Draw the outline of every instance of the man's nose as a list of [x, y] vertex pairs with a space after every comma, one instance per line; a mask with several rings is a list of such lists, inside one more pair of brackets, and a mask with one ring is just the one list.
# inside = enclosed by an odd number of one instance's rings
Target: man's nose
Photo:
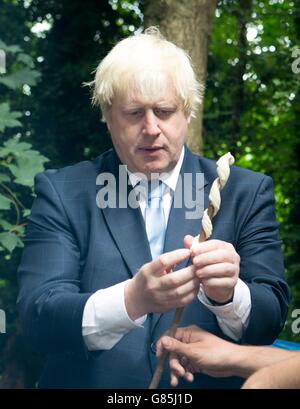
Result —
[[161, 132], [160, 128], [159, 127], [159, 120], [156, 116], [154, 112], [152, 110], [148, 110], [145, 112], [144, 119], [143, 128], [143, 132], [145, 135], [154, 136], [158, 136]]

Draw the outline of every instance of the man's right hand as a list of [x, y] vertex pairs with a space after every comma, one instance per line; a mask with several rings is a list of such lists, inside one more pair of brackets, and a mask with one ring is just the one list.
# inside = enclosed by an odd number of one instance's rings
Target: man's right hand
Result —
[[161, 255], [151, 262], [144, 264], [134, 278], [127, 283], [125, 287], [125, 305], [129, 316], [133, 321], [144, 315], [152, 312], [159, 313], [163, 313], [171, 309], [182, 307], [192, 302], [199, 292], [199, 280], [195, 275], [195, 267], [192, 265], [175, 272], [171, 272], [172, 268], [181, 262], [190, 257], [190, 249], [178, 249]]

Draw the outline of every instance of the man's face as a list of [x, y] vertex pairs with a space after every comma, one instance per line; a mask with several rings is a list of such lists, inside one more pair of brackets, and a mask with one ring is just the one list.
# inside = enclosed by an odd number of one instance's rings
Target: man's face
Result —
[[113, 101], [112, 105], [106, 114], [107, 123], [112, 139], [115, 148], [123, 164], [127, 165], [130, 172], [140, 172], [145, 174], [166, 172], [174, 168], [180, 156], [181, 150], [186, 138], [189, 118], [185, 116], [180, 104], [172, 91], [159, 96], [152, 101], [146, 101], [141, 97], [137, 96], [129, 100], [116, 97]]

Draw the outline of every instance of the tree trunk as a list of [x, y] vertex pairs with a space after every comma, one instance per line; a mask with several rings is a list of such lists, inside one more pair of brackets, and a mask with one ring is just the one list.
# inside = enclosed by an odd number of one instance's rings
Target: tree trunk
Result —
[[[198, 80], [204, 85], [206, 81], [207, 61], [208, 47], [214, 14], [216, 7], [217, 0], [145, 0], [144, 15], [144, 27], [146, 28], [152, 25], [159, 26], [162, 33], [166, 38], [187, 51], [191, 57]], [[203, 148], [202, 131], [203, 103], [197, 113], [197, 117], [192, 120], [189, 129], [187, 144], [191, 150], [198, 153], [202, 153]]]
[[240, 0], [240, 7], [234, 13], [237, 19], [238, 45], [238, 60], [236, 75], [236, 80], [233, 104], [232, 127], [232, 131], [231, 152], [235, 157], [237, 149], [237, 143], [240, 138], [242, 116], [245, 109], [245, 86], [243, 77], [246, 71], [246, 66], [248, 58], [247, 53], [248, 46], [247, 37], [247, 24], [250, 20], [252, 8], [252, 0]]

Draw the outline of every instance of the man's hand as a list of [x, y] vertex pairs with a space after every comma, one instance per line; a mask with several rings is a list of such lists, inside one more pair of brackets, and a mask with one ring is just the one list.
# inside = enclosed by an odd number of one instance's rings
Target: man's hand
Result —
[[190, 248], [196, 275], [200, 280], [207, 296], [214, 301], [224, 303], [232, 299], [234, 293], [234, 289], [238, 279], [240, 268], [240, 257], [231, 244], [224, 241], [216, 240], [210, 240], [200, 243], [193, 244], [193, 236], [186, 236], [184, 241], [186, 248]]
[[171, 385], [175, 387], [178, 383], [178, 379], [182, 377], [186, 380], [192, 382], [194, 378], [193, 373], [197, 372], [201, 372], [208, 375], [216, 377], [221, 377], [232, 376], [234, 372], [234, 361], [237, 357], [240, 346], [234, 344], [226, 341], [210, 333], [203, 330], [196, 326], [191, 326], [184, 328], [179, 328], [176, 333], [174, 338], [164, 336], [157, 342], [157, 357], [159, 358], [163, 354], [164, 350], [170, 352], [170, 359], [169, 361], [171, 373]]
[[195, 267], [192, 265], [175, 272], [171, 272], [172, 268], [184, 260], [190, 257], [190, 249], [179, 249], [165, 254], [163, 254], [154, 260], [142, 266], [138, 273], [129, 281], [125, 287], [125, 303], [128, 315], [133, 320], [137, 319], [145, 314], [152, 312], [162, 313], [174, 308], [183, 307], [192, 302], [199, 292], [199, 287], [200, 283], [195, 274]]

